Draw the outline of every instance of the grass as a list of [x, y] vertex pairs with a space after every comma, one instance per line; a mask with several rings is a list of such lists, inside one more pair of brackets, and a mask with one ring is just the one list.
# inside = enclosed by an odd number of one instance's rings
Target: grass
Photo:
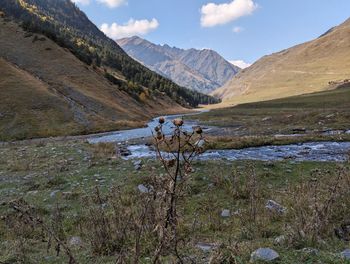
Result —
[[87, 134], [139, 127], [143, 127], [152, 116], [168, 113], [175, 113], [188, 110], [180, 106], [166, 96], [150, 96], [146, 102], [138, 102], [118, 86], [111, 83], [104, 77], [104, 70], [100, 68], [89, 67], [80, 61], [70, 52], [62, 48], [48, 38], [44, 41], [32, 41], [36, 39], [40, 39], [44, 37], [37, 34], [30, 35], [13, 22], [7, 22], [0, 17], [1, 29], [0, 36], [1, 40], [0, 65], [0, 96], [1, 100], [0, 109], [0, 141], [9, 141], [45, 137]]
[[230, 82], [213, 93], [224, 99], [224, 104], [237, 104], [275, 99], [315, 92], [323, 91], [329, 89], [329, 82], [349, 79], [350, 75], [350, 65], [347, 59], [350, 55], [347, 43], [349, 40], [350, 24], [348, 20], [345, 23], [333, 29], [330, 33], [316, 39], [270, 55], [263, 57], [250, 67], [243, 70]]
[[207, 139], [206, 149], [241, 149], [253, 147], [270, 146], [277, 145], [275, 146], [294, 144], [298, 143], [317, 142], [346, 142], [350, 141], [350, 134], [338, 135], [310, 135], [300, 136], [296, 137], [292, 136], [285, 136], [281, 137], [271, 136], [216, 136], [208, 136]]
[[[194, 117], [204, 125], [220, 127], [217, 129], [213, 129], [211, 133], [213, 147], [238, 148], [271, 144], [281, 144], [321, 140], [320, 141], [328, 140], [333, 141], [349, 140], [349, 136], [344, 134], [338, 135], [327, 135], [322, 132], [333, 130], [349, 130], [350, 116], [350, 87], [346, 86], [335, 90], [281, 99], [263, 102], [244, 104], [233, 107], [213, 110]], [[306, 134], [303, 136], [294, 137], [293, 134]], [[289, 135], [291, 136], [278, 137], [278, 135]]]
[[[327, 184], [336, 180], [339, 164], [310, 162], [296, 163], [292, 161], [277, 162], [215, 161], [194, 163], [195, 171], [192, 176], [186, 198], [181, 203], [179, 212], [181, 216], [180, 233], [189, 236], [189, 240], [182, 249], [187, 255], [195, 256], [198, 262], [209, 257], [194, 246], [198, 242], [207, 242], [221, 245], [217, 251], [208, 254], [212, 257], [221, 260], [232, 254], [239, 263], [247, 263], [251, 252], [259, 247], [271, 247], [278, 251], [281, 256], [280, 263], [336, 263], [346, 263], [333, 254], [341, 251], [349, 245], [328, 232], [321, 243], [299, 240], [282, 245], [273, 245], [274, 238], [280, 235], [289, 233], [285, 226], [292, 226], [293, 218], [292, 210], [294, 201], [290, 192], [296, 188], [303, 182], [308, 182], [315, 174], [316, 169], [323, 173], [317, 174], [321, 183]], [[72, 248], [74, 254], [80, 263], [115, 263], [115, 256], [100, 256], [92, 253], [88, 238], [79, 223], [87, 211], [87, 197], [91, 196], [97, 185], [103, 196], [116, 186], [121, 190], [124, 201], [128, 206], [125, 212], [139, 210], [137, 185], [149, 182], [151, 172], [158, 174], [163, 173], [161, 166], [153, 160], [144, 160], [144, 166], [140, 171], [136, 171], [131, 161], [124, 161], [114, 156], [114, 145], [109, 144], [91, 145], [79, 142], [57, 142], [34, 145], [9, 146], [0, 148], [0, 200], [3, 204], [0, 208], [0, 234], [2, 238], [0, 245], [0, 262], [15, 263], [25, 255], [28, 263], [61, 263], [67, 260], [62, 253], [56, 257], [53, 247], [47, 252], [47, 243], [39, 239], [39, 233], [29, 232], [27, 236], [22, 236], [14, 231], [16, 227], [11, 225], [6, 219], [14, 213], [6, 203], [22, 197], [38, 209], [42, 217], [49, 222], [58, 203], [64, 217], [63, 228], [67, 239], [73, 236], [80, 236], [84, 242], [82, 247]], [[256, 175], [259, 190], [257, 199], [258, 221], [253, 224], [243, 220], [249, 218], [250, 198], [249, 180], [252, 174]], [[264, 206], [268, 199], [273, 199], [288, 207], [290, 212], [284, 217], [269, 215]], [[142, 263], [149, 263], [151, 240], [142, 240]], [[219, 215], [224, 208], [233, 211], [242, 210], [242, 216], [234, 216], [225, 220]], [[299, 251], [305, 247], [317, 247], [321, 255], [312, 255]], [[239, 180], [239, 190], [234, 189], [232, 183], [234, 174]], [[332, 218], [331, 222], [336, 226], [342, 219]], [[127, 245], [132, 241], [128, 240]]]

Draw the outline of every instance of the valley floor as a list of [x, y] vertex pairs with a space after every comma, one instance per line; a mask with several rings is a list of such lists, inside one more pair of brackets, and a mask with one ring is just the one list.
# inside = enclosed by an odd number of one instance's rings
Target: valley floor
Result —
[[[185, 238], [180, 247], [182, 256], [191, 257], [194, 263], [242, 263], [248, 263], [251, 252], [260, 247], [271, 247], [280, 254], [280, 263], [346, 263], [339, 253], [350, 245], [335, 236], [334, 229], [345, 223], [350, 212], [349, 195], [350, 169], [348, 163], [340, 164], [335, 163], [297, 162], [287, 160], [282, 162], [218, 161], [195, 162], [194, 166], [195, 170], [189, 182], [189, 188], [179, 208], [180, 222], [180, 235]], [[127, 161], [115, 157], [115, 144], [102, 144], [92, 145], [79, 141], [71, 141], [0, 147], [0, 232], [1, 236], [0, 249], [0, 263], [60, 263], [67, 262], [63, 248], [57, 257], [54, 242], [47, 239], [44, 232], [39, 227], [27, 225], [16, 212], [14, 204], [26, 202], [48, 226], [60, 224], [60, 238], [64, 240], [79, 263], [115, 263], [118, 254], [127, 252], [126, 256], [130, 261], [134, 253], [134, 234], [131, 227], [126, 237], [120, 245], [107, 255], [95, 250], [99, 237], [96, 233], [96, 212], [112, 213], [114, 206], [119, 206], [117, 210], [121, 214], [139, 213], [143, 195], [137, 187], [151, 182], [152, 175], [161, 175], [163, 170], [159, 163], [153, 160], [143, 160], [141, 168], [135, 168], [135, 161]], [[152, 236], [141, 240], [141, 263], [150, 263], [154, 246]], [[267, 210], [265, 206], [268, 200], [276, 201], [286, 208], [286, 212], [282, 214]], [[118, 194], [123, 203], [121, 205], [115, 200], [106, 198]], [[335, 186], [336, 197], [329, 192], [329, 186]], [[161, 263], [172, 262], [165, 255]], [[121, 226], [134, 225], [130, 219]], [[229, 216], [224, 216], [224, 210], [228, 210]], [[319, 215], [312, 210], [322, 210]], [[329, 209], [324, 208], [329, 201]], [[102, 203], [96, 202], [98, 196]]]
[[216, 127], [210, 134], [211, 135], [209, 148], [241, 148], [255, 146], [281, 144], [315, 141], [350, 141], [350, 85], [348, 85], [334, 90], [323, 92], [304, 95], [269, 101], [237, 105], [237, 106], [212, 110], [196, 117], [197, 121], [204, 125]]
[[[68, 263], [67, 252], [73, 256], [78, 263], [115, 263], [117, 259], [131, 262], [137, 251], [142, 263], [150, 263], [156, 246], [155, 226], [140, 223], [138, 219], [148, 218], [154, 214], [144, 213], [145, 201], [151, 201], [152, 194], [148, 188], [156, 178], [161, 179], [165, 169], [154, 159], [126, 160], [116, 156], [117, 143], [88, 144], [83, 137], [26, 141], [0, 145], [0, 263]], [[350, 230], [348, 219], [350, 212], [350, 171], [349, 162], [297, 162], [291, 158], [275, 162], [249, 161], [231, 161], [223, 160], [196, 161], [185, 192], [179, 203], [179, 235], [182, 239], [178, 251], [188, 263], [248, 263], [252, 252], [258, 248], [272, 248], [280, 255], [278, 263], [347, 263], [341, 252], [349, 248]], [[215, 126], [207, 136], [207, 149], [243, 148], [253, 146], [325, 140], [349, 141], [350, 107], [350, 89], [338, 89], [332, 91], [217, 110], [190, 117], [207, 126]], [[163, 255], [160, 263], [174, 263], [171, 256]], [[139, 230], [142, 234], [139, 246], [135, 248]], [[278, 206], [271, 209], [266, 208], [269, 201]], [[35, 224], [25, 216], [35, 219]], [[58, 248], [56, 241], [63, 243]]]

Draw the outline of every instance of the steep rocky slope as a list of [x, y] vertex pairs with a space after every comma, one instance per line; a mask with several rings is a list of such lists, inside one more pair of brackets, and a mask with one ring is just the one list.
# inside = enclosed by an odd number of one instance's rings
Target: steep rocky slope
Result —
[[214, 51], [206, 49], [202, 50], [191, 49], [185, 50], [165, 45], [157, 45], [138, 37], [131, 37], [117, 40], [117, 42], [129, 55], [142, 63], [151, 69], [169, 78], [178, 84], [201, 92], [208, 93], [223, 85], [237, 74], [240, 69], [227, 61]]

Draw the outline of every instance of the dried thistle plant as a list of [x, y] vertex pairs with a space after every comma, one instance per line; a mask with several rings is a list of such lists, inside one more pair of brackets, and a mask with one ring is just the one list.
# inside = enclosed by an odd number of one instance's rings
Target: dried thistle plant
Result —
[[162, 184], [157, 184], [158, 188], [154, 189], [155, 200], [159, 201], [158, 211], [157, 215], [158, 219], [157, 231], [159, 243], [155, 252], [153, 262], [158, 263], [161, 255], [167, 252], [173, 253], [180, 263], [184, 263], [180, 255], [178, 249], [179, 242], [184, 240], [178, 234], [179, 217], [178, 212], [178, 205], [179, 199], [182, 199], [186, 193], [187, 186], [186, 184], [189, 177], [193, 171], [192, 164], [193, 160], [201, 154], [204, 150], [205, 141], [202, 128], [198, 126], [192, 128], [192, 131], [186, 131], [184, 128], [184, 120], [178, 117], [172, 121], [173, 125], [172, 135], [166, 136], [163, 131], [163, 127], [165, 123], [165, 118], [161, 117], [158, 125], [154, 130], [153, 134], [154, 138], [157, 157], [164, 167], [165, 174], [162, 178], [157, 180]]

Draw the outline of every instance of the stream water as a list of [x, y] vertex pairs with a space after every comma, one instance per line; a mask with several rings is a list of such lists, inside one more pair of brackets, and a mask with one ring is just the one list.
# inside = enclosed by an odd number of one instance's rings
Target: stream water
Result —
[[[100, 143], [113, 142], [124, 142], [135, 139], [139, 139], [146, 138], [152, 136], [152, 131], [154, 131], [154, 128], [159, 125], [158, 121], [160, 117], [158, 117], [151, 120], [147, 125], [147, 127], [127, 130], [118, 131], [109, 133], [93, 135], [92, 137], [88, 139], [88, 142], [92, 144]], [[203, 110], [196, 113], [185, 114], [179, 115], [174, 115], [164, 116], [165, 122], [163, 125], [163, 131], [165, 135], [169, 135], [171, 133], [174, 126], [171, 121], [177, 118], [188, 116], [194, 116], [207, 111]], [[193, 126], [197, 125], [197, 123], [193, 121], [186, 121], [184, 124], [183, 129], [187, 131], [191, 130]]]
[[[201, 160], [249, 160], [272, 161], [292, 160], [297, 161], [339, 162], [344, 162], [349, 159], [350, 147], [350, 142], [312, 142], [308, 143], [276, 146], [269, 146], [255, 147], [236, 150], [235, 149], [221, 150], [211, 150], [204, 153], [197, 159]], [[135, 145], [127, 147], [132, 154], [125, 159], [156, 158], [156, 154], [152, 149], [145, 145]]]
[[[350, 142], [309, 142], [309, 143], [274, 146], [267, 146], [247, 148], [238, 150], [233, 149], [223, 150], [211, 150], [206, 152], [199, 157], [200, 160], [250, 160], [273, 161], [284, 160], [288, 159], [298, 161], [319, 161], [324, 162], [328, 161], [339, 162], [343, 162], [349, 159], [350, 149]], [[89, 143], [93, 144], [103, 142], [122, 142], [126, 143], [130, 140], [135, 139], [140, 139], [152, 136], [152, 131], [158, 124], [158, 117], [150, 121], [147, 127], [108, 133], [107, 134], [95, 135], [88, 139]], [[127, 148], [132, 154], [125, 159], [155, 158], [156, 154], [152, 149], [145, 145], [131, 145]], [[166, 135], [170, 134], [173, 127], [172, 120], [185, 115], [171, 115], [165, 117], [166, 122], [163, 126], [163, 130]], [[197, 123], [193, 121], [186, 121], [183, 130], [191, 130]], [[202, 112], [187, 114], [189, 116], [199, 114]], [[206, 128], [207, 131], [212, 128]]]

